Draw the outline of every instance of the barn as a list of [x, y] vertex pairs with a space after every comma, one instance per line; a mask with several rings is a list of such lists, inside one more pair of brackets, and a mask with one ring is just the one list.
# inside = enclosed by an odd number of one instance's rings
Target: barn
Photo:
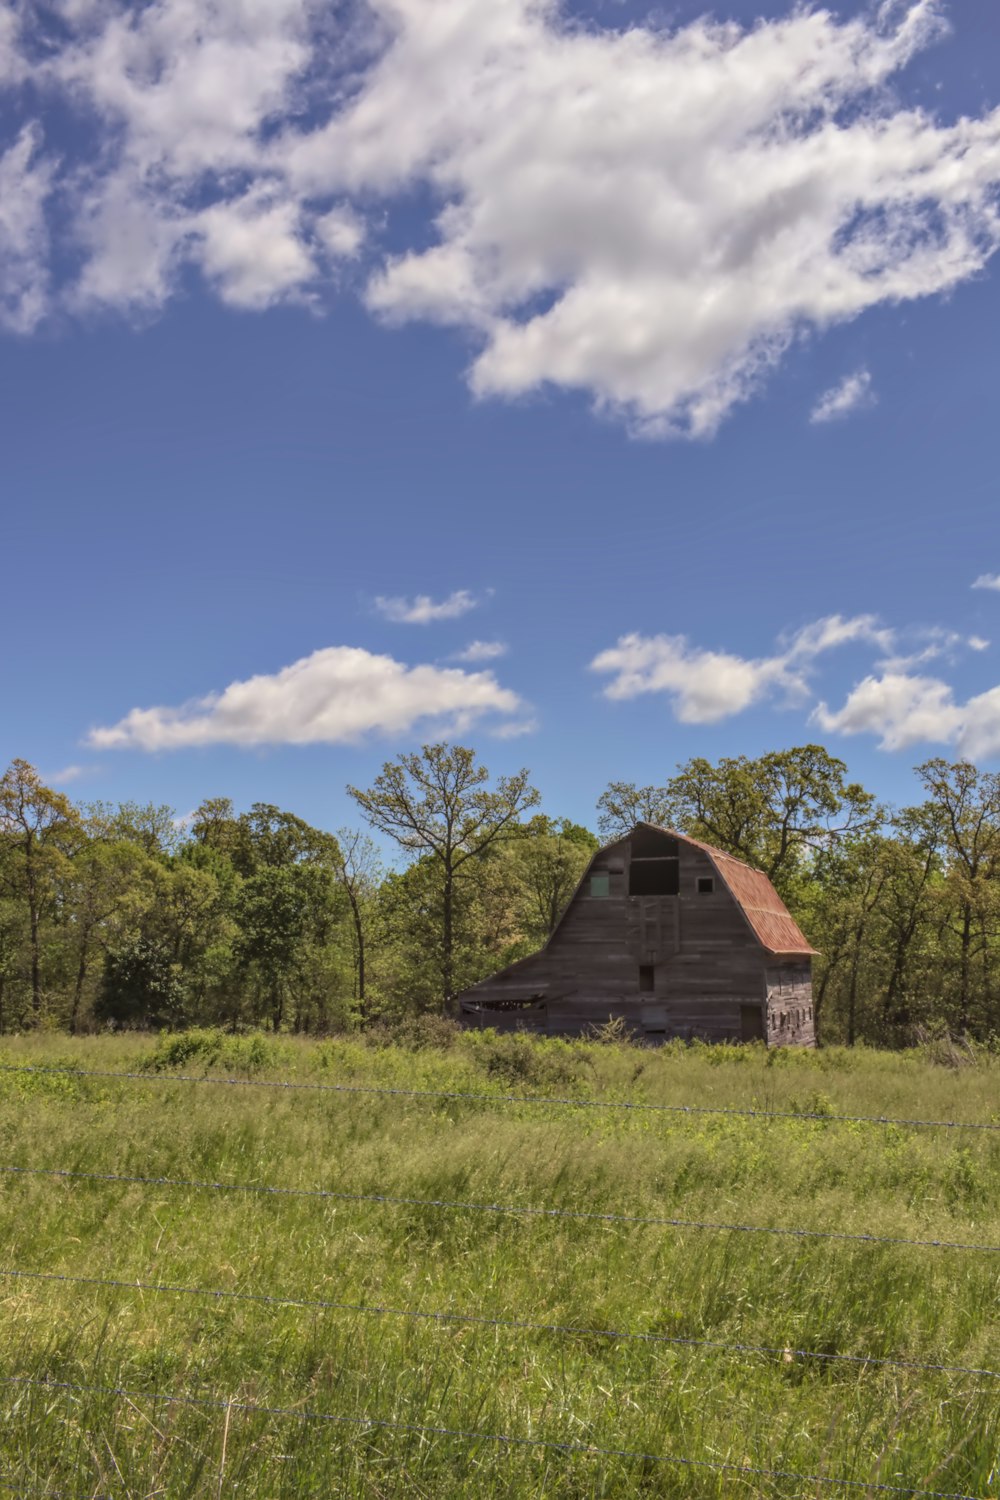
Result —
[[580, 1034], [589, 1026], [620, 1017], [637, 1036], [659, 1041], [675, 1037], [713, 1041], [765, 1040], [768, 1045], [815, 1046], [811, 966], [814, 951], [765, 874], [708, 844], [641, 821], [628, 835], [597, 851], [546, 946], [457, 995], [457, 1014], [462, 1025], [558, 1035]]

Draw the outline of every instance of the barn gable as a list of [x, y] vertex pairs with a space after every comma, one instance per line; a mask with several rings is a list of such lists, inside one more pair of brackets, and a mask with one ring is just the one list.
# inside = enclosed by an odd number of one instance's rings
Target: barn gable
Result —
[[642, 822], [627, 836], [602, 848], [594, 856], [545, 947], [458, 995], [459, 1015], [464, 1024], [523, 1028], [571, 1035], [615, 1015], [651, 1039], [680, 1035], [812, 1043], [811, 947], [764, 874], [698, 840]]

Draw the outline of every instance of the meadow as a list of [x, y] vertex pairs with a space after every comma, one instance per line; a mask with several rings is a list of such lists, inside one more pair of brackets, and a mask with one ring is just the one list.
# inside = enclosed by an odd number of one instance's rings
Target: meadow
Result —
[[[204, 1031], [167, 1036], [3, 1038], [0, 1056], [0, 1491], [42, 1496], [439, 1497], [783, 1497], [938, 1493], [982, 1497], [1000, 1495], [1000, 1131], [836, 1119], [842, 1115], [1000, 1124], [1000, 1058], [942, 1044], [906, 1053], [695, 1046], [640, 1050], [615, 1042], [541, 1041], [428, 1027], [404, 1035], [311, 1042]], [[30, 1068], [137, 1074], [136, 1078], [88, 1077]], [[259, 1088], [271, 1080], [324, 1088]], [[671, 1110], [610, 1107], [628, 1101]]]

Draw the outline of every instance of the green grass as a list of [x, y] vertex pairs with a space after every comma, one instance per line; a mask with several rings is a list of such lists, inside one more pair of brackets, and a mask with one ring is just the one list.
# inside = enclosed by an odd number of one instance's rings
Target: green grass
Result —
[[[441, 1497], [785, 1497], [876, 1494], [873, 1484], [995, 1497], [1000, 1489], [1000, 1379], [602, 1337], [595, 1329], [1000, 1369], [1000, 1254], [620, 1223], [8, 1174], [0, 1177], [0, 1268], [569, 1325], [565, 1333], [0, 1276], [0, 1484], [40, 1496]], [[197, 1034], [171, 1038], [5, 1038], [0, 1062], [144, 1072], [141, 1082], [0, 1072], [0, 1164], [768, 1225], [1000, 1246], [1000, 1133], [503, 1103], [503, 1094], [1000, 1122], [1000, 1065], [988, 1056], [962, 1067], [937, 1066], [922, 1054], [770, 1053], [754, 1048], [632, 1048], [469, 1035], [422, 1048]], [[487, 1093], [497, 1102], [243, 1088], [180, 1082], [177, 1072]], [[576, 1444], [583, 1452], [366, 1425], [366, 1420]], [[596, 1452], [597, 1448], [738, 1466], [719, 1470]], [[860, 1488], [751, 1473], [757, 1468], [857, 1482]], [[167, 1403], [170, 1393], [206, 1404]]]

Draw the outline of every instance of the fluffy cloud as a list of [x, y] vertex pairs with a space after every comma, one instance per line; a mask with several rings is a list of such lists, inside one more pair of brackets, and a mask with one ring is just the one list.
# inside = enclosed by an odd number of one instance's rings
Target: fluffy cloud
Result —
[[838, 711], [821, 700], [812, 710], [809, 720], [827, 732], [876, 735], [883, 750], [897, 751], [921, 742], [950, 744], [971, 758], [1000, 755], [1000, 686], [959, 703], [952, 688], [943, 680], [913, 672], [913, 668], [935, 659], [954, 660], [962, 649], [984, 651], [990, 643], [978, 635], [967, 637], [939, 626], [896, 630], [882, 625], [874, 615], [831, 615], [811, 623], [783, 639], [773, 655], [754, 658], [693, 646], [685, 636], [627, 634], [591, 662], [591, 669], [610, 678], [603, 691], [607, 698], [620, 701], [655, 692], [667, 695], [677, 720], [691, 724], [715, 723], [768, 700], [800, 705], [813, 697], [812, 680], [821, 655], [850, 644], [865, 645], [881, 653], [876, 670], [857, 684]]
[[970, 586], [975, 589], [1000, 590], [1000, 574], [987, 574], [979, 575]]
[[394, 623], [413, 624], [427, 624], [460, 617], [475, 608], [479, 602], [469, 590], [457, 590], [443, 600], [436, 601], [427, 595], [418, 595], [412, 598], [376, 596], [375, 607], [384, 617]]
[[811, 411], [810, 420], [813, 424], [824, 424], [844, 417], [853, 411], [873, 405], [876, 399], [873, 391], [870, 373], [865, 368], [845, 377], [839, 383], [822, 394]]
[[361, 648], [331, 647], [319, 650], [271, 675], [259, 675], [178, 707], [134, 708], [116, 724], [91, 730], [87, 743], [102, 749], [134, 749], [158, 751], [214, 744], [230, 744], [244, 747], [281, 744], [352, 743], [371, 733], [389, 735], [410, 733], [417, 727], [434, 734], [460, 733], [487, 717], [516, 715], [524, 707], [516, 694], [500, 685], [490, 672], [469, 672], [426, 665], [409, 667], [385, 655], [375, 655]]
[[[870, 307], [943, 292], [978, 273], [1000, 243], [1000, 109], [946, 123], [902, 104], [887, 85], [944, 27], [939, 0], [899, 0], [839, 21], [829, 10], [798, 7], [751, 27], [701, 20], [673, 30], [650, 23], [614, 29], [578, 25], [552, 0], [359, 0], [333, 11], [314, 0], [148, 0], [53, 0], [48, 33], [40, 10], [32, 57], [9, 16], [0, 23], [0, 68], [14, 84], [29, 60], [39, 89], [78, 114], [79, 158], [18, 157], [10, 170], [23, 178], [15, 227], [2, 226], [0, 285], [9, 321], [30, 328], [46, 299], [46, 241], [37, 212], [51, 179], [61, 190], [61, 222], [83, 263], [79, 274], [47, 295], [61, 304], [156, 308], [169, 297], [185, 264], [195, 264], [221, 297], [244, 308], [317, 298], [337, 280], [336, 261], [366, 253], [367, 302], [380, 317], [461, 324], [479, 341], [469, 380], [479, 395], [517, 396], [548, 383], [581, 390], [643, 432], [710, 434], [734, 404], [750, 396], [798, 333], [851, 319]], [[426, 188], [439, 206], [432, 226], [415, 222], [410, 246], [386, 257], [359, 211]]]
[[94, 765], [76, 764], [70, 764], [57, 771], [48, 774], [43, 777], [47, 784], [57, 786], [69, 785], [97, 773], [100, 767]]
[[693, 647], [684, 636], [627, 634], [591, 662], [591, 670], [612, 676], [603, 693], [610, 699], [628, 699], [642, 694], [665, 693], [672, 698], [675, 716], [684, 723], [715, 723], [777, 693], [796, 702], [808, 696], [809, 663], [824, 652], [855, 641], [873, 642], [884, 648], [891, 642], [891, 633], [880, 627], [875, 617], [868, 615], [846, 618], [835, 614], [810, 624], [791, 636], [777, 654], [752, 660], [729, 653]]
[[1000, 687], [995, 687], [962, 703], [956, 701], [953, 689], [940, 679], [896, 673], [867, 677], [852, 690], [841, 709], [832, 712], [825, 703], [818, 704], [812, 718], [823, 730], [851, 735], [860, 733], [877, 734], [881, 748], [892, 751], [906, 749], [917, 743], [950, 744], [963, 756], [973, 760], [990, 758], [1000, 754]]
[[[40, 131], [25, 126], [12, 146], [0, 155], [0, 325], [22, 334], [31, 332], [44, 315], [48, 294], [48, 233], [45, 216], [45, 203], [51, 189], [53, 166], [39, 156]], [[2, 54], [3, 34], [0, 30], [0, 50]]]
[[492, 641], [474, 640], [461, 650], [453, 654], [452, 660], [467, 663], [477, 663], [497, 659], [505, 655], [508, 649], [505, 643], [498, 641]]

